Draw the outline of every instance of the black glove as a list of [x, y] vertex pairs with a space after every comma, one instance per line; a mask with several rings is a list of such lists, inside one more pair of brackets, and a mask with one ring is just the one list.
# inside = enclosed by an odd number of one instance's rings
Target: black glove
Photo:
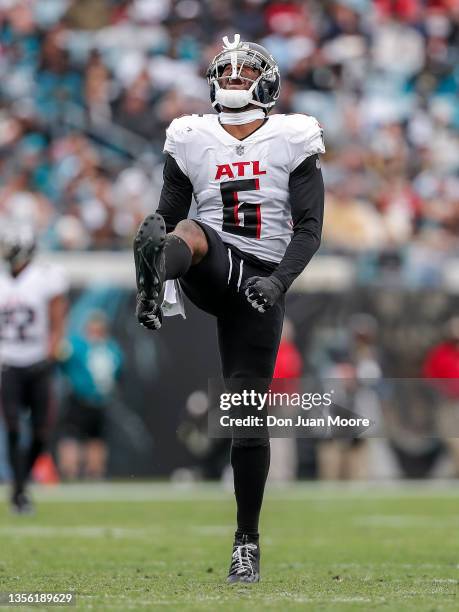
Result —
[[275, 303], [286, 290], [280, 280], [273, 276], [263, 277], [254, 276], [248, 279], [244, 285], [245, 294], [249, 303], [257, 310], [262, 313], [273, 306]]
[[147, 299], [138, 293], [137, 296], [136, 315], [139, 322], [142, 326], [150, 330], [156, 330], [161, 328], [162, 324], [162, 311], [155, 301]]

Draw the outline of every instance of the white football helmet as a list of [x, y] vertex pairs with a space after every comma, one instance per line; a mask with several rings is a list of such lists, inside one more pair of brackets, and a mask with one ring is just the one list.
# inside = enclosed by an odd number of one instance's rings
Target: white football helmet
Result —
[[[275, 104], [280, 94], [280, 75], [277, 63], [270, 53], [262, 46], [256, 43], [240, 41], [240, 35], [236, 34], [232, 43], [229, 42], [228, 37], [223, 38], [223, 49], [212, 61], [206, 74], [210, 89], [210, 96], [213, 107], [219, 112], [225, 107], [230, 108], [242, 108], [250, 104], [263, 108], [266, 114]], [[257, 79], [251, 82], [250, 88], [246, 90], [230, 90], [221, 86], [222, 79], [240, 79], [243, 66], [248, 66], [259, 71], [259, 75]], [[222, 77], [223, 72], [229, 64], [232, 68], [231, 75]]]
[[1, 255], [11, 268], [17, 268], [27, 263], [33, 258], [36, 248], [36, 237], [34, 229], [30, 226], [13, 224], [8, 226], [4, 229], [0, 238], [0, 245]]

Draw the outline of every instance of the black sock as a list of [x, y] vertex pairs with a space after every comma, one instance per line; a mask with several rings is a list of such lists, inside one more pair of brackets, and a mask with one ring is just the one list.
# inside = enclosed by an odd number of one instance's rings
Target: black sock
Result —
[[25, 471], [24, 478], [26, 482], [28, 478], [36, 460], [43, 451], [45, 447], [45, 443], [42, 436], [33, 435], [31, 445], [28, 451], [25, 466]]
[[8, 431], [8, 449], [9, 461], [13, 477], [13, 481], [14, 493], [19, 493], [23, 491], [24, 485], [24, 479], [22, 461], [22, 457], [19, 445], [19, 432], [15, 431]]
[[192, 258], [192, 253], [185, 241], [181, 238], [173, 234], [168, 234], [166, 238], [165, 248], [166, 280], [178, 278], [186, 274], [191, 264]]
[[236, 538], [246, 535], [253, 541], [258, 541], [258, 525], [265, 485], [269, 469], [270, 459], [270, 447], [266, 440], [262, 440], [260, 445], [249, 445], [233, 444], [231, 450], [231, 462], [234, 473], [234, 486], [237, 505], [237, 525]]

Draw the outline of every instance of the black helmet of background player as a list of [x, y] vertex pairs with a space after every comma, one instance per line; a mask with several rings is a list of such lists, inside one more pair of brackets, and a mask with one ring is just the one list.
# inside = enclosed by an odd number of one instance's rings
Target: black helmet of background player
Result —
[[[240, 35], [236, 34], [232, 43], [229, 42], [228, 37], [223, 38], [223, 49], [211, 62], [206, 75], [210, 88], [210, 95], [212, 106], [219, 112], [223, 111], [221, 107], [239, 109], [251, 104], [262, 108], [267, 114], [277, 101], [280, 91], [280, 75], [277, 63], [270, 53], [261, 45], [254, 43], [240, 41]], [[226, 89], [221, 86], [222, 79], [239, 79], [243, 66], [247, 66], [260, 72], [257, 79], [253, 81], [247, 90], [236, 90]], [[233, 66], [231, 75], [222, 77], [224, 69], [229, 65]]]
[[30, 262], [34, 255], [36, 248], [36, 237], [33, 229], [25, 225], [20, 227], [11, 227], [5, 230], [1, 238], [1, 253], [3, 258], [7, 263], [12, 273], [18, 272]]

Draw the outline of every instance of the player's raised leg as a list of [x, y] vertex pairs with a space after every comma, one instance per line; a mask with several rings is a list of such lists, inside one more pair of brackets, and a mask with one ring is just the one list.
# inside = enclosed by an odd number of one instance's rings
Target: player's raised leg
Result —
[[199, 225], [191, 220], [183, 220], [179, 222], [173, 232], [166, 234], [166, 222], [159, 213], [146, 216], [139, 228], [134, 241], [134, 257], [136, 269], [137, 292], [137, 317], [142, 325], [152, 330], [159, 329], [162, 324], [161, 305], [163, 298], [165, 280], [179, 278], [185, 275], [191, 265], [199, 263], [206, 254], [208, 249], [207, 240], [205, 234]]

